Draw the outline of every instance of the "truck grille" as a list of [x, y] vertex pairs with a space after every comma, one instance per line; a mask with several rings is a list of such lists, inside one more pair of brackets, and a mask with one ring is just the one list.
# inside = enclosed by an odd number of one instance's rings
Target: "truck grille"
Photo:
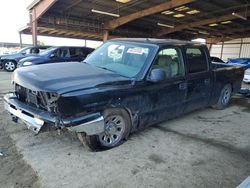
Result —
[[52, 94], [47, 92], [35, 91], [29, 89], [21, 86], [17, 84], [15, 84], [15, 92], [19, 100], [31, 106], [44, 110], [52, 112], [55, 112], [55, 99], [58, 99]]

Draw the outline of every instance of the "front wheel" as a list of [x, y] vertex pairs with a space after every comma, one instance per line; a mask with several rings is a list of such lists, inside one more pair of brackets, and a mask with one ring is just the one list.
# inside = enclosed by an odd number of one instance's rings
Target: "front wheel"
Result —
[[8, 60], [4, 62], [3, 65], [4, 69], [8, 72], [13, 72], [16, 68], [17, 63], [14, 61], [13, 61]]
[[123, 142], [128, 136], [130, 132], [131, 126], [131, 120], [129, 115], [126, 110], [122, 109], [109, 109], [104, 111], [103, 115], [105, 124], [105, 131], [102, 133], [98, 135], [88, 136], [86, 136], [86, 141], [88, 145], [92, 150], [105, 149], [109, 149], [118, 146], [123, 143]]
[[216, 109], [220, 109], [218, 110], [224, 109], [228, 106], [232, 93], [232, 88], [231, 84], [228, 84], [224, 86], [221, 91], [220, 96], [217, 102], [218, 103], [213, 106]]

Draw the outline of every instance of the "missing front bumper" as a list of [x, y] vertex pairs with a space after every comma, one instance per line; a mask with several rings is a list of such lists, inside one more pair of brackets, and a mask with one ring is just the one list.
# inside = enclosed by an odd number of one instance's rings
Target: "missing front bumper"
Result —
[[[58, 127], [55, 122], [58, 122], [58, 118], [54, 115], [46, 111], [44, 111], [34, 107], [32, 107], [18, 100], [15, 94], [13, 93], [9, 93], [4, 96], [4, 106], [5, 108], [12, 116], [22, 120], [26, 125], [26, 126], [37, 134], [38, 134], [45, 122], [56, 125]], [[95, 135], [104, 132], [104, 119], [101, 115], [100, 113], [91, 113], [93, 114], [88, 114], [81, 117], [75, 118], [70, 118], [60, 119], [60, 123], [59, 127], [63, 128], [65, 127], [70, 130], [72, 131], [79, 132], [84, 132], [88, 135]]]

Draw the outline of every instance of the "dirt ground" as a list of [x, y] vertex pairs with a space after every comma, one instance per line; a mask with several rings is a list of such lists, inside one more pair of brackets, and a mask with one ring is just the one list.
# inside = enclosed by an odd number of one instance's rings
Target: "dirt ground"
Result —
[[[100, 188], [107, 187], [111, 188], [152, 187], [162, 188], [173, 187], [215, 188], [219, 187], [234, 188], [250, 175], [250, 99], [238, 95], [233, 98], [229, 108], [221, 111], [210, 109], [204, 109], [147, 129], [141, 132], [131, 135], [128, 141], [119, 147], [106, 151], [93, 153], [85, 151], [74, 135], [68, 132], [62, 132], [59, 136], [58, 131], [44, 132], [36, 136], [20, 123], [16, 124], [10, 121], [9, 116], [4, 112], [2, 97], [0, 101], [0, 151], [5, 155], [0, 157], [0, 187], [19, 187], [80, 188], [93, 187]], [[10, 73], [0, 72], [0, 96], [10, 89]]]

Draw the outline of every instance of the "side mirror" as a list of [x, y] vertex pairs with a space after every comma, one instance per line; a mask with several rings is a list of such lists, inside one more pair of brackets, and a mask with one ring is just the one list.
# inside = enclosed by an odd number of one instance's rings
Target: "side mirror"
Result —
[[50, 58], [54, 58], [55, 56], [56, 55], [52, 53], [50, 56]]
[[150, 74], [147, 80], [151, 82], [160, 82], [165, 80], [166, 78], [166, 73], [161, 69], [157, 69], [159, 68], [151, 70]]
[[22, 52], [22, 55], [26, 55], [26, 52]]

